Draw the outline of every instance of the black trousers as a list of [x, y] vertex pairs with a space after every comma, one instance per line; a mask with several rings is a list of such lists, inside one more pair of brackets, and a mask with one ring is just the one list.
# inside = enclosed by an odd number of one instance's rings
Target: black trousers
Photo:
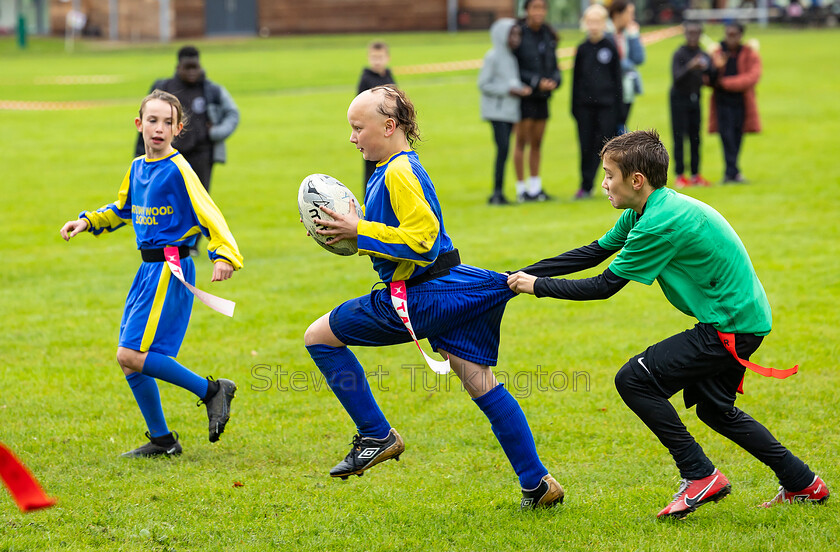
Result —
[[377, 162], [373, 161], [363, 160], [364, 166], [364, 179], [362, 191], [362, 202], [365, 195], [367, 185], [376, 168]]
[[576, 106], [573, 112], [577, 122], [580, 152], [581, 189], [587, 192], [591, 192], [596, 174], [600, 165], [600, 151], [608, 139], [615, 136], [617, 125], [615, 108], [611, 106]]
[[725, 163], [726, 168], [725, 173], [725, 178], [733, 178], [740, 173], [738, 166], [738, 159], [741, 147], [744, 132], [743, 131], [745, 116], [745, 109], [743, 104], [736, 104], [722, 103], [718, 101], [716, 105], [718, 129], [722, 143]]
[[616, 123], [616, 127], [621, 127], [621, 132], [627, 132], [626, 124], [632, 107], [632, 103], [622, 103], [620, 108], [619, 119]]
[[503, 188], [505, 169], [510, 147], [510, 139], [514, 124], [509, 122], [499, 121], [491, 121], [492, 129], [496, 147], [496, 153], [494, 173], [494, 195], [499, 195], [503, 193]]
[[201, 148], [187, 152], [181, 152], [193, 169], [204, 187], [209, 193], [210, 188], [212, 168], [214, 163], [212, 147]]
[[[202, 184], [209, 194], [210, 189], [212, 169], [214, 161], [212, 147], [203, 147], [186, 153], [181, 152], [184, 157], [193, 169]], [[197, 234], [195, 244], [191, 247], [197, 250], [197, 246], [201, 239], [201, 234]]]
[[[801, 490], [811, 484], [815, 476], [805, 463], [790, 452], [761, 424], [734, 405], [736, 391], [745, 370], [721, 344], [715, 329], [709, 324], [698, 324], [695, 328], [673, 336], [648, 348], [645, 352], [635, 356], [618, 371], [615, 380], [616, 388], [624, 401], [657, 437], [673, 456], [682, 478], [694, 480], [709, 476], [715, 467], [681, 421], [669, 398], [683, 388], [687, 408], [695, 403], [698, 417], [708, 426], [737, 444], [773, 470], [782, 486], [791, 491]], [[747, 359], [760, 345], [762, 338], [751, 334], [735, 334], [736, 349], [740, 358]]]
[[684, 153], [684, 141], [687, 136], [690, 145], [691, 165], [691, 175], [699, 175], [700, 157], [700, 146], [701, 110], [699, 94], [694, 94], [687, 96], [671, 94], [670, 98], [672, 131], [674, 140], [673, 153], [676, 174], [681, 175], [685, 172]]

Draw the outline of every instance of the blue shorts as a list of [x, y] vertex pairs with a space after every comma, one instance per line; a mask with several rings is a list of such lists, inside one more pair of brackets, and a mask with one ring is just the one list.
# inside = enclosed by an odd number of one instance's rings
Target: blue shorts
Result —
[[[173, 357], [177, 356], [189, 322], [194, 295], [173, 275], [165, 262], [143, 262], [138, 270], [128, 294], [120, 327], [119, 346], [143, 352], [150, 351]], [[195, 279], [195, 267], [191, 257], [181, 259], [181, 265], [186, 281], [194, 285]]]
[[[427, 338], [434, 350], [444, 350], [462, 359], [479, 364], [493, 366], [497, 364], [500, 325], [507, 302], [516, 295], [507, 287], [507, 275], [467, 265], [460, 265], [451, 269], [449, 275], [408, 288], [407, 293], [409, 317], [418, 339]], [[329, 322], [334, 335], [343, 343], [350, 346], [380, 346], [411, 342], [411, 337], [392, 305], [389, 289], [375, 286], [369, 295], [350, 300], [335, 308], [330, 314]]]

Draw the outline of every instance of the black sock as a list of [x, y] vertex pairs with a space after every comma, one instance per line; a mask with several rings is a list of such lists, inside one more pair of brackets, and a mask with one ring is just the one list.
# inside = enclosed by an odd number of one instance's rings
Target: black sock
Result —
[[220, 389], [220, 385], [218, 381], [208, 379], [208, 384], [207, 391], [205, 396], [202, 400], [206, 403], [208, 401], [218, 393]]
[[151, 441], [155, 444], [159, 446], [167, 447], [172, 445], [176, 443], [177, 441], [173, 433], [171, 431], [169, 434], [157, 437], [151, 438]]

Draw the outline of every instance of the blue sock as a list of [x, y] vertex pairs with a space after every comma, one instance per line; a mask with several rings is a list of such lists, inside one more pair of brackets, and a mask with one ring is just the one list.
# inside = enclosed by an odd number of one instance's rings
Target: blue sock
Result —
[[335, 347], [319, 344], [306, 347], [310, 355], [324, 376], [325, 380], [354, 422], [360, 435], [375, 438], [385, 438], [390, 430], [390, 425], [375, 401], [362, 367], [353, 353], [346, 347]]
[[502, 447], [519, 479], [521, 488], [530, 490], [536, 488], [542, 478], [549, 473], [539, 459], [532, 434], [524, 414], [520, 406], [513, 396], [505, 389], [502, 383], [480, 397], [473, 400], [490, 421], [492, 430]]
[[155, 379], [137, 372], [133, 372], [125, 376], [146, 423], [149, 432], [152, 437], [159, 437], [170, 433], [167, 426], [162, 408], [158, 387]]
[[165, 355], [153, 352], [149, 352], [145, 361], [142, 372], [145, 375], [168, 382], [188, 390], [202, 399], [206, 396], [208, 384], [208, 380], [196, 374], [180, 364], [172, 358]]

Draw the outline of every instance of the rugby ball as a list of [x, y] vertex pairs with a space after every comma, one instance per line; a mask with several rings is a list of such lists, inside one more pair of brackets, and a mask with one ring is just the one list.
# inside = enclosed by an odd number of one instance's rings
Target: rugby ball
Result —
[[318, 207], [322, 206], [342, 214], [350, 213], [350, 201], [353, 200], [358, 217], [363, 219], [363, 211], [353, 193], [337, 179], [325, 174], [312, 174], [303, 179], [299, 189], [298, 201], [300, 217], [305, 227], [314, 240], [325, 249], [335, 254], [345, 256], [356, 254], [358, 250], [356, 240], [343, 240], [331, 246], [325, 242], [331, 237], [317, 234], [317, 230], [327, 228], [315, 223], [314, 219], [334, 220]]

